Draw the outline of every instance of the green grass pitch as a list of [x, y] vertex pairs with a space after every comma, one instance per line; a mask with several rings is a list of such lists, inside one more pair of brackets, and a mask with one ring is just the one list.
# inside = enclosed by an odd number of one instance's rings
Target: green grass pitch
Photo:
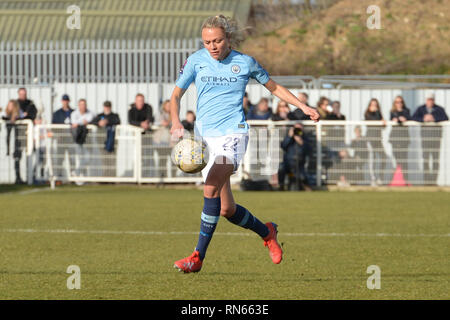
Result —
[[[202, 205], [202, 191], [194, 189], [157, 189], [148, 187], [99, 185], [78, 187], [70, 186], [36, 192], [12, 192], [0, 194], [0, 299], [450, 299], [450, 192], [317, 192], [309, 193], [287, 192], [235, 192], [235, 199], [263, 221], [275, 221], [279, 226], [279, 239], [283, 244], [285, 255], [281, 265], [273, 265], [261, 239], [250, 231], [238, 227], [221, 218], [200, 274], [179, 274], [173, 267], [173, 262], [190, 254], [197, 241]], [[81, 290], [69, 290], [66, 285], [68, 265], [78, 265], [81, 270]], [[381, 270], [381, 289], [369, 290], [366, 285], [369, 265], [378, 265]]]

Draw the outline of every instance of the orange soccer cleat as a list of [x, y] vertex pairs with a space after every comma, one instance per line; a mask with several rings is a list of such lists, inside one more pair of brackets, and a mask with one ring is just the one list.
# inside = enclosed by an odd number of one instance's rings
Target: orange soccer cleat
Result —
[[266, 225], [269, 229], [269, 234], [264, 239], [263, 237], [264, 242], [264, 246], [268, 247], [270, 256], [273, 262], [273, 263], [278, 264], [281, 262], [282, 258], [283, 252], [277, 240], [277, 233], [278, 233], [276, 224], [272, 222], [270, 222], [266, 223]]
[[177, 268], [179, 272], [183, 271], [185, 273], [198, 272], [201, 270], [202, 266], [202, 262], [200, 259], [199, 253], [198, 251], [194, 251], [191, 256], [185, 258], [180, 260], [176, 261], [173, 268]]

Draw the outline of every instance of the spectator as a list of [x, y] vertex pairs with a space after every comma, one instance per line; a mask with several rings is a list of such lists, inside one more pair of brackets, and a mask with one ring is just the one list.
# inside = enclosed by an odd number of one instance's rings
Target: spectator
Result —
[[278, 181], [281, 192], [284, 190], [285, 180], [286, 175], [288, 175], [289, 179], [288, 191], [289, 191], [294, 183], [296, 190], [311, 190], [308, 184], [307, 180], [305, 167], [307, 160], [311, 155], [311, 148], [308, 141], [305, 136], [303, 127], [300, 123], [296, 123], [293, 127], [290, 128], [287, 135], [282, 142], [280, 147], [284, 150], [283, 160], [278, 171]]
[[105, 101], [103, 104], [103, 113], [98, 114], [92, 121], [92, 124], [94, 124], [100, 127], [104, 128], [120, 124], [120, 119], [118, 114], [112, 112], [112, 105], [110, 101]]
[[52, 122], [54, 124], [70, 124], [70, 117], [73, 110], [70, 106], [70, 99], [68, 95], [64, 94], [61, 101], [62, 107], [53, 113]]
[[[73, 167], [75, 166], [73, 155], [75, 151], [74, 150], [71, 137], [66, 135], [62, 129], [53, 128], [52, 131], [54, 135], [57, 145], [53, 159], [53, 171], [54, 175], [57, 179], [55, 183], [58, 185], [62, 183], [60, 179], [63, 175], [63, 168], [62, 164], [65, 158], [66, 153], [68, 153], [68, 157], [70, 162], [70, 166]], [[61, 101], [61, 108], [54, 112], [52, 118], [52, 124], [71, 124], [71, 115], [74, 110], [70, 106], [70, 98], [67, 94], [63, 94]]]
[[267, 120], [271, 118], [272, 114], [272, 110], [269, 106], [269, 103], [267, 98], [261, 98], [256, 107], [251, 108], [248, 113], [247, 118], [247, 120]]
[[[424, 184], [436, 184], [439, 170], [440, 149], [442, 134], [442, 126], [421, 126], [421, 138], [423, 160], [424, 178]], [[426, 97], [426, 101], [424, 105], [418, 107], [412, 118], [415, 121], [426, 123], [435, 123], [448, 120], [448, 117], [445, 111], [442, 107], [435, 104], [435, 96], [433, 92], [427, 92]], [[430, 165], [430, 155], [432, 158], [432, 168]]]
[[23, 113], [18, 102], [15, 100], [9, 100], [4, 113], [2, 119], [10, 122], [6, 124], [7, 132], [7, 148], [6, 155], [10, 155], [10, 142], [11, 132], [14, 131], [14, 150], [13, 155], [15, 167], [15, 173], [16, 177], [15, 184], [24, 184], [25, 182], [21, 179], [20, 172], [20, 162], [22, 154], [20, 135], [25, 133], [20, 131], [17, 125], [16, 126], [16, 121], [21, 119], [23, 117]]
[[170, 100], [165, 100], [162, 105], [161, 109], [159, 125], [163, 127], [171, 129], [170, 128], [171, 124], [170, 109]]
[[339, 101], [334, 101], [331, 106], [332, 110], [331, 113], [328, 114], [327, 120], [344, 120], [346, 119], [344, 115], [342, 113], [341, 115], [340, 108], [341, 106]]
[[[340, 125], [328, 126], [324, 126], [327, 127], [326, 133], [329, 138], [328, 146], [335, 150], [340, 150], [345, 148], [345, 125], [339, 124]], [[328, 108], [327, 110], [333, 110], [326, 115], [326, 120], [345, 120], [345, 116], [340, 113], [340, 101], [334, 101], [331, 106], [332, 109]]]
[[[105, 176], [112, 177], [116, 176], [116, 164], [115, 141], [115, 133], [116, 125], [120, 125], [120, 119], [118, 114], [112, 112], [112, 105], [110, 101], [105, 101], [103, 104], [103, 113], [98, 114], [92, 121], [92, 123], [103, 129], [105, 129], [106, 133], [106, 138], [104, 142], [104, 147], [101, 151], [102, 166], [103, 170], [102, 175]], [[104, 137], [99, 135], [99, 138]]]
[[[296, 108], [295, 110], [290, 112], [288, 115], [288, 119], [291, 120], [310, 120], [310, 117], [304, 114], [304, 113], [300, 108]], [[307, 93], [303, 92], [300, 92], [298, 96], [298, 98], [300, 101], [308, 106], [309, 106], [308, 101], [309, 97]]]
[[322, 96], [317, 103], [317, 111], [319, 112], [321, 121], [322, 120], [328, 120], [328, 117], [331, 112], [331, 108], [329, 105], [329, 99], [323, 96]]
[[272, 120], [274, 121], [278, 121], [289, 120], [288, 117], [290, 110], [289, 106], [288, 105], [285, 101], [281, 100], [280, 100], [277, 105], [276, 113], [272, 115]]
[[[72, 135], [76, 144], [76, 154], [80, 157], [79, 166], [73, 174], [77, 175], [81, 175], [87, 171], [87, 167], [88, 163], [89, 153], [88, 149], [83, 146], [86, 140], [88, 132], [87, 125], [92, 121], [94, 117], [92, 113], [87, 109], [87, 104], [85, 99], [80, 99], [78, 103], [78, 110], [73, 111], [71, 114], [71, 121]], [[71, 163], [76, 163], [74, 159], [72, 159]], [[74, 153], [73, 157], [76, 155]]]
[[409, 129], [410, 128], [402, 126], [403, 123], [411, 119], [410, 112], [406, 106], [403, 97], [399, 95], [394, 99], [390, 114], [390, 120], [398, 124], [392, 126], [389, 141], [391, 143], [394, 157], [396, 161], [396, 166], [401, 168], [407, 180], [408, 168], [408, 147], [410, 142]]
[[23, 119], [28, 119], [35, 120], [37, 113], [37, 109], [32, 101], [27, 98], [27, 92], [25, 88], [19, 88], [18, 91], [18, 101], [20, 108], [23, 113]]
[[16, 100], [10, 99], [5, 109], [4, 114], [2, 117], [3, 120], [8, 121], [11, 123], [15, 123], [15, 121], [22, 119], [24, 116], [19, 104]]
[[85, 99], [80, 99], [78, 103], [78, 110], [73, 111], [71, 114], [71, 123], [72, 128], [76, 128], [79, 126], [85, 126], [90, 123], [93, 119], [94, 117], [92, 113], [87, 109], [87, 103]]
[[246, 91], [244, 94], [243, 101], [243, 105], [244, 113], [247, 119], [247, 115], [250, 109], [254, 108], [254, 107], [253, 103], [252, 105], [248, 97], [248, 93]]
[[195, 123], [196, 117], [194, 112], [189, 110], [186, 114], [186, 119], [182, 121], [183, 128], [192, 133], [193, 133], [194, 129], [194, 125]]
[[[387, 157], [385, 153], [384, 148], [382, 144], [382, 127], [374, 126], [368, 126], [366, 136], [371, 146], [372, 150], [374, 163], [374, 167], [372, 179], [372, 185], [379, 185], [383, 184], [383, 179], [385, 171], [385, 167], [387, 166]], [[385, 126], [385, 122], [381, 113], [381, 110], [378, 99], [372, 98], [369, 103], [367, 108], [364, 114], [365, 120], [370, 121], [383, 121], [383, 127]], [[376, 157], [379, 161], [379, 168], [378, 173], [376, 173], [375, 166]]]
[[130, 109], [128, 113], [128, 120], [129, 124], [139, 127], [145, 130], [151, 130], [151, 126], [154, 122], [152, 106], [146, 103], [145, 102], [144, 94], [138, 93], [135, 98], [135, 102], [132, 104]]

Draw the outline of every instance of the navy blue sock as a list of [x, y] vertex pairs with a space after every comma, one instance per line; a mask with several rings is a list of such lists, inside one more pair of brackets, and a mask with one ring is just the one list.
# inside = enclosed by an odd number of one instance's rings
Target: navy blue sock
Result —
[[212, 236], [214, 232], [219, 219], [220, 215], [221, 206], [220, 197], [214, 198], [208, 198], [204, 197], [204, 204], [203, 211], [201, 217], [201, 221], [200, 232], [198, 242], [196, 249], [199, 253], [200, 259], [203, 260], [205, 256], [207, 248], [211, 240]]
[[247, 209], [243, 207], [236, 203], [236, 210], [233, 216], [227, 219], [234, 224], [238, 225], [244, 228], [249, 229], [255, 232], [263, 238], [269, 234], [269, 230], [267, 226], [250, 213]]

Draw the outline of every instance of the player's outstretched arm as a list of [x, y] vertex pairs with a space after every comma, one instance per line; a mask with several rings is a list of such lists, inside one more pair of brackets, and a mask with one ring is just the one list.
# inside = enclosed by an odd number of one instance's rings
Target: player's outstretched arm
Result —
[[274, 81], [275, 80], [270, 79], [264, 86], [273, 94], [282, 100], [286, 101], [289, 104], [296, 106], [302, 110], [306, 115], [310, 116], [311, 120], [314, 120], [315, 122], [319, 121], [320, 115], [315, 109], [311, 108], [304, 104], [287, 89], [283, 86]]
[[178, 87], [179, 86], [175, 86], [170, 101], [170, 113], [172, 125], [170, 132], [171, 134], [176, 136], [178, 138], [182, 136], [183, 134], [184, 128], [179, 118], [180, 104], [181, 99], [186, 90]]

